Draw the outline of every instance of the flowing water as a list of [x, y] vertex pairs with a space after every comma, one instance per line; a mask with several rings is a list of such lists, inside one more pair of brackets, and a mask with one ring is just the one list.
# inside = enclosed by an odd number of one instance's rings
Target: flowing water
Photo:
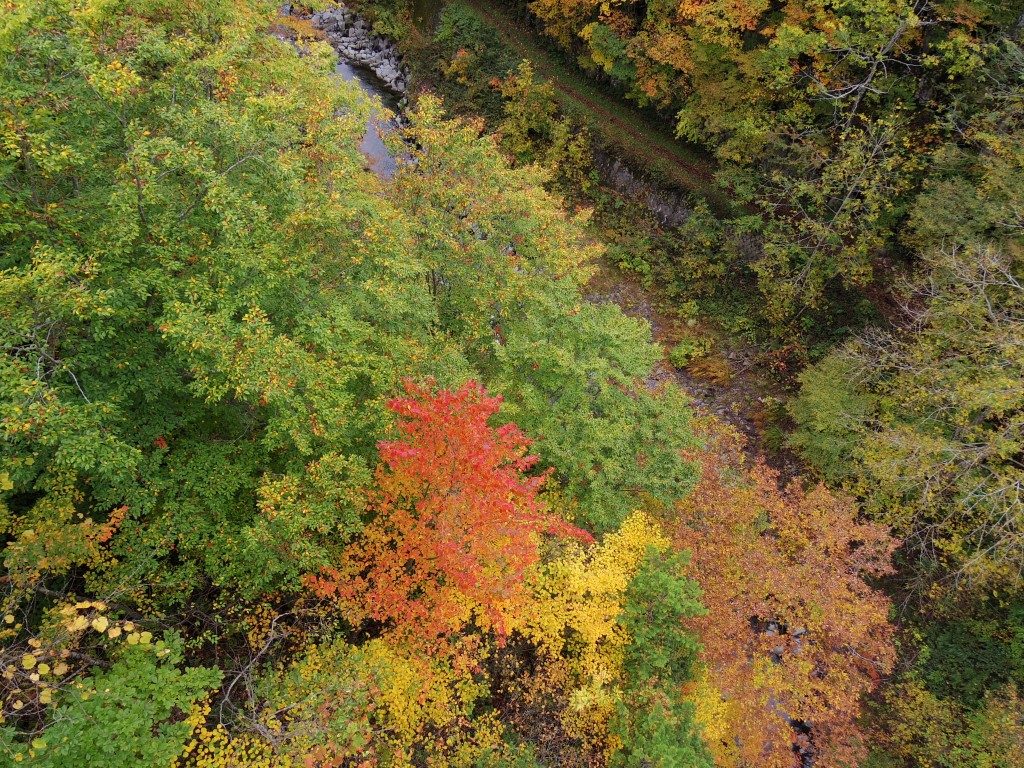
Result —
[[341, 58], [334, 71], [344, 80], [357, 83], [371, 98], [382, 106], [383, 110], [375, 108], [367, 124], [366, 132], [360, 144], [360, 149], [367, 158], [369, 166], [376, 174], [389, 180], [397, 171], [397, 164], [394, 156], [383, 141], [383, 137], [397, 130], [398, 124], [391, 113], [397, 114], [399, 110], [397, 97], [383, 86], [372, 72], [361, 67], [357, 67]]

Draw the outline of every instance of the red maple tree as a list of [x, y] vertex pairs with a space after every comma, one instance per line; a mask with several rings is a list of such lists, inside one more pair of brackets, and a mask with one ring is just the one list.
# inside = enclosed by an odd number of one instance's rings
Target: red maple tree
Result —
[[513, 423], [494, 428], [487, 421], [498, 412], [502, 398], [488, 396], [482, 386], [472, 381], [455, 390], [438, 390], [406, 381], [406, 396], [389, 401], [389, 408], [398, 415], [399, 439], [378, 444], [381, 458], [370, 499], [374, 517], [337, 565], [307, 580], [317, 594], [339, 600], [352, 620], [370, 619], [383, 622], [412, 638], [429, 641], [457, 631], [474, 617], [503, 636], [505, 612], [521, 597], [525, 573], [539, 558], [540, 534], [547, 533], [591, 540], [590, 535], [552, 515], [539, 495], [548, 473], [528, 474], [539, 460], [526, 452], [531, 442]]

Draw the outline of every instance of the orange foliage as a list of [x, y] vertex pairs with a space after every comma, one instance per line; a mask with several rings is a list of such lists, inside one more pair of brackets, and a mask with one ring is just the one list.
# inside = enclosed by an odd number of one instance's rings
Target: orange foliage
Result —
[[358, 540], [346, 550], [341, 564], [307, 580], [317, 594], [338, 599], [353, 622], [369, 619], [390, 624], [400, 633], [427, 643], [459, 630], [474, 618], [504, 637], [507, 611], [524, 599], [523, 580], [528, 569], [538, 561], [540, 533], [552, 533], [590, 540], [589, 535], [550, 515], [538, 494], [548, 474], [526, 475], [538, 459], [526, 453], [530, 442], [513, 423], [493, 429], [487, 422], [500, 408], [501, 398], [488, 396], [480, 385], [471, 381], [456, 391], [427, 389], [406, 381], [407, 397], [392, 400], [388, 407], [399, 416], [400, 439], [379, 444], [381, 462], [376, 473], [376, 488], [370, 493], [371, 509], [377, 514]]
[[717, 426], [700, 456], [703, 477], [694, 493], [680, 504], [681, 519], [676, 535], [676, 545], [692, 551], [692, 575], [700, 582], [708, 614], [690, 621], [704, 643], [702, 659], [715, 686], [722, 691], [725, 706], [714, 708], [730, 721], [722, 729], [729, 735], [715, 750], [721, 764], [730, 764], [738, 755], [739, 763], [767, 768], [789, 768], [800, 764], [800, 752], [813, 754], [816, 767], [856, 764], [863, 747], [856, 723], [861, 699], [893, 665], [892, 629], [887, 619], [889, 601], [863, 579], [888, 574], [894, 542], [882, 527], [856, 522], [854, 504], [820, 486], [805, 492], [796, 481], [780, 491], [777, 474], [760, 462], [738, 472], [731, 468], [743, 467], [742, 438]]
[[125, 504], [112, 511], [109, 519], [107, 523], [100, 527], [96, 540], [100, 543], [106, 543], [110, 541], [113, 536], [121, 526], [128, 513], [128, 508]]

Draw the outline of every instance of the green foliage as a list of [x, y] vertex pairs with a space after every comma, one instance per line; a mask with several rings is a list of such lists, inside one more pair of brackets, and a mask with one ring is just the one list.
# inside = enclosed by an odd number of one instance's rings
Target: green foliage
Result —
[[465, 2], [445, 3], [434, 38], [432, 51], [440, 78], [438, 82], [438, 93], [454, 113], [481, 115], [494, 126], [501, 118], [504, 103], [501, 94], [493, 85], [510, 74], [519, 63], [514, 54], [502, 45], [500, 38]]
[[126, 761], [136, 765], [169, 765], [180, 752], [190, 733], [190, 727], [180, 716], [219, 684], [222, 676], [219, 670], [200, 668], [181, 668], [181, 647], [179, 638], [171, 637], [153, 646], [125, 646], [109, 670], [95, 671], [61, 695], [63, 701], [51, 712], [45, 734], [25, 745], [14, 738], [13, 729], [0, 730], [0, 753], [21, 764], [49, 768], [103, 768]]
[[676, 368], [684, 368], [690, 363], [707, 355], [711, 349], [711, 340], [705, 337], [687, 337], [676, 344], [668, 353], [669, 362]]
[[[414, 348], [417, 319], [424, 335], [430, 311], [409, 287], [415, 265], [383, 264], [397, 242], [362, 173], [355, 137], [365, 106], [354, 91], [327, 85], [328, 62], [320, 55], [301, 62], [290, 48], [259, 31], [263, 16], [206, 3], [202, 22], [174, 3], [153, 3], [132, 14], [110, 9], [72, 16], [62, 4], [29, 3], [32, 22], [18, 29], [18, 55], [4, 74], [17, 113], [9, 147], [37, 147], [7, 156], [4, 219], [12, 233], [3, 250], [3, 420], [5, 457], [22, 460], [12, 497], [13, 533], [54, 525], [51, 509], [101, 516], [117, 505], [128, 506], [130, 523], [112, 545], [119, 564], [104, 575], [104, 584], [137, 590], [140, 578], [165, 599], [180, 599], [204, 578], [216, 580], [237, 570], [270, 574], [253, 589], [279, 586], [305, 565], [282, 555], [281, 547], [318, 531], [332, 537], [359, 522], [357, 501], [323, 488], [322, 471], [341, 467], [358, 478], [385, 419], [372, 397], [395, 382], [393, 366]], [[278, 510], [264, 491], [263, 517], [257, 515], [257, 490], [276, 486], [319, 506], [315, 517], [301, 504]], [[9, 567], [25, 569], [30, 555], [37, 562], [81, 562], [81, 557], [8, 552]], [[279, 83], [290, 83], [291, 99], [278, 96]], [[47, 547], [76, 547], [62, 535]], [[55, 60], [73, 76], [55, 79]], [[30, 157], [54, 157], [45, 167]], [[335, 121], [335, 109], [352, 117]]]
[[685, 553], [662, 551], [649, 547], [640, 568], [628, 586], [624, 609], [620, 621], [627, 630], [630, 640], [626, 650], [624, 667], [632, 688], [642, 688], [655, 683], [670, 689], [691, 680], [692, 667], [700, 647], [695, 637], [683, 628], [683, 620], [704, 613], [699, 600], [700, 591], [697, 583], [683, 575], [689, 558]]
[[558, 110], [553, 88], [550, 83], [540, 82], [535, 78], [533, 69], [528, 61], [522, 61], [513, 75], [503, 81], [502, 92], [504, 99], [504, 118], [498, 129], [504, 146], [521, 164], [536, 161], [538, 145], [550, 142], [555, 127]]
[[766, 303], [764, 311], [774, 328], [783, 329], [803, 309], [814, 309], [825, 299], [828, 289], [838, 283], [847, 288], [865, 287], [871, 279], [873, 261], [886, 245], [892, 233], [885, 223], [895, 217], [897, 203], [913, 185], [919, 162], [912, 148], [907, 127], [900, 119], [880, 119], [876, 122], [843, 132], [834, 145], [796, 146], [772, 159], [770, 167], [758, 169], [758, 185], [749, 198], [763, 210], [762, 255], [751, 265]]
[[920, 677], [927, 687], [938, 696], [959, 701], [971, 708], [979, 706], [987, 692], [1000, 690], [1009, 684], [1024, 686], [1024, 602], [1018, 597], [1008, 605], [997, 600], [979, 601], [973, 606], [973, 615], [942, 620], [930, 624], [923, 629], [921, 656], [918, 663]]
[[830, 483], [839, 483], [848, 477], [853, 470], [854, 451], [861, 437], [862, 426], [868, 421], [874, 410], [875, 397], [861, 386], [858, 378], [859, 368], [857, 362], [841, 355], [831, 355], [816, 365], [806, 368], [798, 377], [801, 387], [799, 395], [790, 402], [789, 411], [797, 426], [790, 438], [790, 442]]
[[626, 54], [627, 43], [620, 38], [611, 28], [598, 22], [594, 22], [581, 29], [580, 36], [589, 43], [589, 59], [621, 86], [630, 84], [637, 74], [635, 68], [630, 62]]
[[1015, 768], [1024, 758], [1024, 730], [1021, 725], [1024, 706], [1013, 686], [988, 693], [977, 708], [967, 709], [954, 699], [941, 699], [924, 689], [913, 676], [891, 689], [886, 701], [886, 726], [880, 737], [881, 747], [866, 764], [872, 768], [886, 768], [903, 765], [927, 765], [939, 768], [973, 768], [977, 766], [991, 766], [995, 768]]
[[573, 227], [555, 198], [542, 192], [538, 171], [509, 171], [489, 140], [479, 138], [470, 127], [438, 122], [437, 105], [426, 99], [411, 132], [423, 149], [417, 153], [418, 173], [404, 176], [396, 190], [415, 213], [416, 234], [435, 294], [442, 327], [455, 339], [461, 339], [468, 359], [474, 361], [489, 389], [505, 396], [504, 414], [537, 440], [535, 448], [569, 494], [579, 502], [580, 519], [599, 532], [615, 529], [634, 507], [636, 490], [663, 506], [687, 492], [696, 477], [680, 454], [680, 448], [689, 442], [688, 412], [682, 395], [674, 386], [653, 394], [642, 383], [659, 356], [645, 324], [625, 317], [615, 305], [584, 302], [580, 289], [586, 261], [597, 254], [581, 228]]
[[700, 648], [696, 638], [683, 627], [683, 620], [705, 613], [699, 601], [700, 590], [696, 582], [683, 575], [690, 557], [685, 553], [648, 546], [639, 568], [629, 583], [619, 621], [628, 632], [629, 642], [625, 649], [623, 666], [628, 688], [618, 703], [609, 729], [624, 745], [611, 758], [609, 766], [710, 767], [713, 763], [694, 720], [693, 704], [681, 698], [682, 685], [692, 679], [693, 666]]
[[687, 297], [700, 297], [721, 293], [723, 280], [728, 271], [727, 258], [732, 247], [728, 240], [724, 225], [713, 213], [705, 202], [699, 200], [694, 206], [692, 213], [680, 227], [665, 233], [654, 253], [663, 256], [664, 260], [657, 272], [659, 281], [670, 296]]
[[592, 174], [591, 138], [588, 131], [568, 117], [560, 116], [553, 87], [550, 82], [538, 80], [529, 61], [522, 61], [514, 74], [502, 81], [501, 92], [504, 99], [504, 118], [497, 128], [503, 147], [520, 163], [536, 162], [546, 167], [569, 194], [589, 193], [593, 187]]
[[693, 721], [692, 704], [678, 700], [659, 689], [638, 691], [617, 706], [611, 730], [625, 746], [614, 754], [609, 762], [610, 768], [712, 768], [712, 759]]
[[[645, 382], [660, 355], [645, 324], [582, 298], [588, 262], [599, 253], [578, 218], [543, 188], [548, 176], [538, 168], [511, 169], [493, 140], [473, 125], [448, 121], [429, 97], [410, 116], [413, 159], [387, 185], [366, 169], [359, 147], [371, 107], [356, 87], [333, 79], [329, 46], [311, 40], [304, 55], [272, 34], [276, 4], [265, 2], [26, 0], [0, 21], [0, 93], [4, 95], [0, 137], [0, 519], [5, 571], [0, 639], [18, 648], [44, 648], [52, 661], [64, 650], [90, 660], [62, 670], [60, 683], [12, 695], [14, 672], [0, 683], [5, 747], [33, 749], [40, 765], [171, 764], [191, 732], [198, 734], [180, 765], [233, 764], [239, 750], [274, 756], [391, 757], [398, 766], [423, 753], [463, 765], [500, 746], [502, 725], [485, 707], [488, 632], [471, 625], [458, 658], [438, 659], [382, 641], [380, 626], [348, 627], [344, 616], [307, 595], [308, 576], [336, 563], [373, 515], [378, 445], [393, 428], [387, 404], [404, 377], [451, 387], [474, 378], [504, 397], [502, 416], [529, 433], [551, 478], [538, 504], [608, 531], [639, 506], [667, 508], [693, 484], [688, 407], [677, 388], [651, 392]], [[103, 597], [104, 611], [182, 630], [193, 668], [183, 668], [177, 645], [167, 659], [110, 646], [122, 630], [82, 596]], [[283, 733], [280, 743], [203, 719], [215, 703], [198, 703], [219, 681], [219, 672], [199, 666], [215, 659], [241, 677], [220, 692], [226, 708]], [[585, 166], [585, 143], [556, 119], [543, 151]], [[458, 14], [441, 27], [438, 46], [461, 46]], [[496, 53], [478, 45], [468, 52], [484, 61]]]
[[[994, 249], [975, 248], [966, 253], [954, 250], [928, 256], [929, 272], [917, 287], [916, 305], [901, 333], [870, 335], [851, 345], [804, 376], [805, 392], [792, 411], [800, 426], [795, 439], [831, 478], [846, 476], [866, 502], [867, 509], [895, 528], [922, 557], [924, 566], [939, 566], [956, 584], [1018, 585], [1023, 554], [1021, 533], [1024, 516], [1017, 491], [1023, 474], [1017, 460], [1022, 407], [1018, 383], [1024, 373], [1024, 320], [1019, 267]], [[829, 422], [829, 403], [845, 403], [845, 407]]]
[[1009, 245], [1022, 241], [1021, 212], [1024, 207], [1024, 152], [1021, 137], [1024, 132], [1024, 109], [1021, 102], [1024, 89], [1024, 53], [1016, 42], [1004, 38], [999, 50], [991, 56], [986, 75], [990, 82], [979, 108], [962, 129], [960, 142], [946, 142], [936, 154], [932, 170], [909, 215], [910, 230], [904, 236], [909, 244], [924, 249], [945, 245], [968, 246], [989, 241]]

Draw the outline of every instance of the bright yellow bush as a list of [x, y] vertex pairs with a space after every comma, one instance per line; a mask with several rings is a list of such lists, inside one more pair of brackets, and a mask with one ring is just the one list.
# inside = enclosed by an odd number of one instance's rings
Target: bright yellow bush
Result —
[[257, 735], [246, 733], [232, 736], [221, 723], [208, 728], [207, 721], [211, 708], [208, 700], [195, 705], [186, 720], [192, 728], [192, 733], [181, 756], [173, 763], [172, 768], [292, 768], [297, 765], [289, 756], [275, 756], [272, 746]]
[[431, 766], [468, 765], [501, 743], [501, 726], [493, 715], [472, 716], [474, 704], [485, 690], [473, 677], [483, 652], [471, 641], [441, 659], [378, 638], [357, 648], [341, 641], [311, 647], [301, 659], [274, 677], [266, 691], [265, 727], [277, 731], [282, 753], [300, 761], [311, 755], [328, 764], [373, 759], [378, 766], [411, 766], [415, 754], [428, 754]]
[[700, 724], [704, 740], [714, 759], [715, 765], [719, 768], [732, 768], [739, 764], [739, 756], [734, 735], [734, 719], [740, 714], [735, 706], [725, 699], [721, 690], [714, 685], [710, 679], [707, 668], [703, 668], [695, 680], [687, 685], [685, 691], [686, 698], [694, 705], [694, 719]]
[[618, 685], [628, 635], [618, 622], [628, 586], [649, 547], [664, 550], [670, 545], [655, 521], [639, 510], [629, 516], [618, 531], [607, 535], [599, 546], [587, 549], [576, 543], [571, 543], [563, 556], [539, 568], [530, 582], [530, 600], [517, 616], [513, 628], [529, 640], [550, 660], [565, 660], [573, 688], [569, 693], [569, 705], [562, 715], [562, 723], [566, 730], [590, 745], [608, 736], [606, 726], [619, 696]]
[[664, 549], [670, 545], [655, 522], [642, 512], [635, 512], [625, 520], [619, 531], [606, 536], [600, 545], [588, 551], [572, 543], [564, 556], [540, 568], [531, 584], [532, 601], [519, 617], [516, 628], [543, 652], [554, 657], [562, 654], [567, 642], [571, 642], [580, 674], [598, 682], [616, 676], [621, 662], [621, 651], [626, 639], [617, 621], [625, 592], [648, 547]]

